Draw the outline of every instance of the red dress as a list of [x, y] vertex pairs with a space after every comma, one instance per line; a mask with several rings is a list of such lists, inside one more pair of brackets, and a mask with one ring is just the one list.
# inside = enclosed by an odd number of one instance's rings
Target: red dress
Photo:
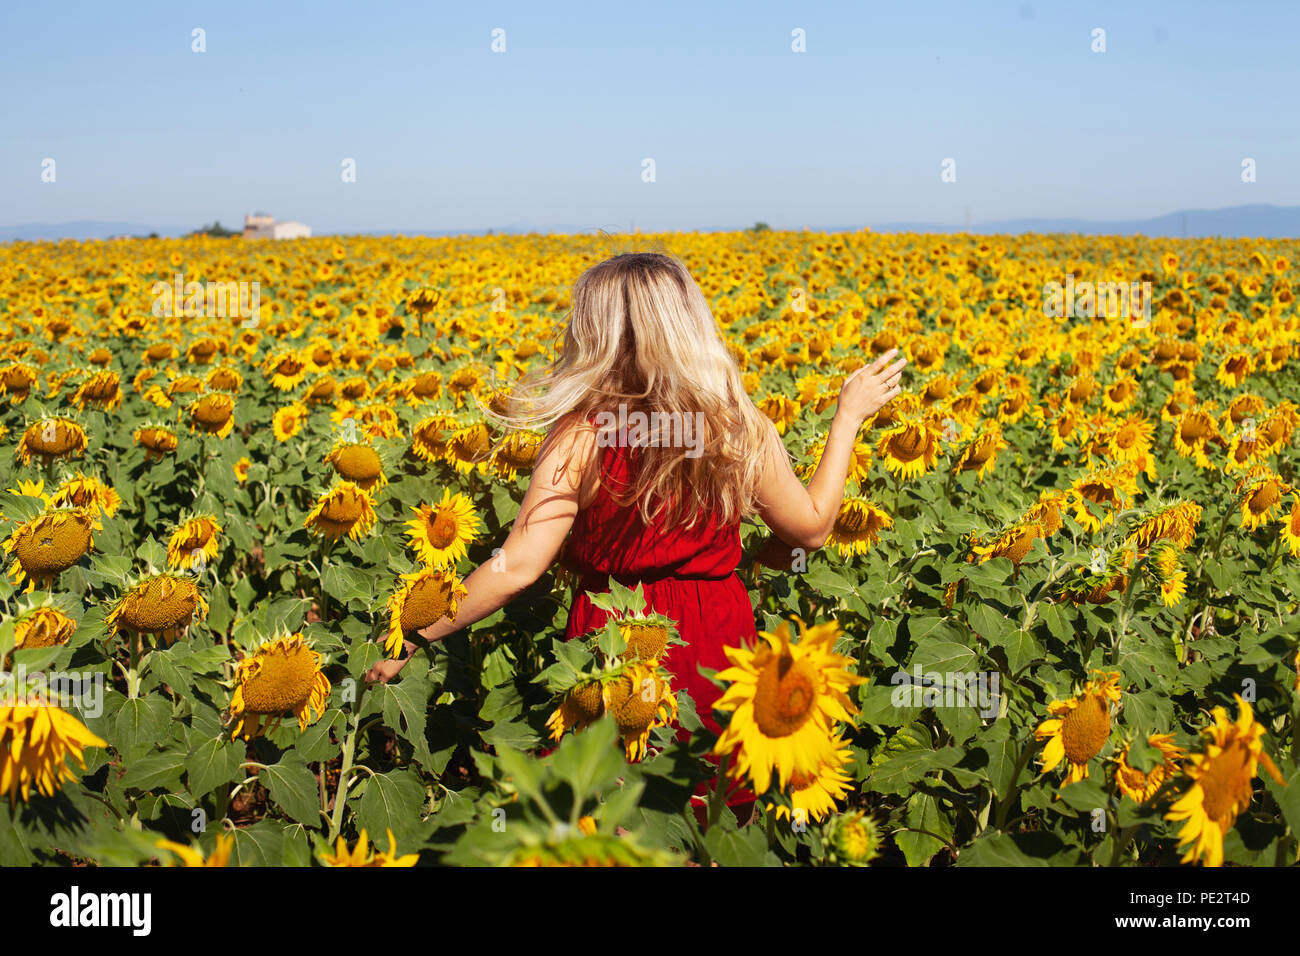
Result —
[[[722, 647], [753, 646], [757, 639], [754, 615], [747, 591], [735, 571], [742, 555], [738, 523], [723, 527], [711, 516], [692, 527], [658, 521], [647, 527], [633, 502], [622, 508], [611, 496], [611, 488], [626, 495], [639, 449], [617, 446], [600, 449], [601, 481], [593, 501], [576, 516], [566, 548], [564, 564], [575, 574], [575, 593], [566, 628], [566, 640], [604, 626], [607, 614], [592, 604], [585, 592], [606, 593], [610, 576], [632, 589], [641, 582], [648, 608], [675, 620], [684, 645], [672, 645], [661, 663], [672, 676], [671, 688], [688, 692], [703, 723], [716, 734], [721, 732], [711, 709], [723, 691], [697, 670], [701, 666], [720, 672], [730, 666]], [[687, 740], [690, 732], [678, 727], [678, 739]]]

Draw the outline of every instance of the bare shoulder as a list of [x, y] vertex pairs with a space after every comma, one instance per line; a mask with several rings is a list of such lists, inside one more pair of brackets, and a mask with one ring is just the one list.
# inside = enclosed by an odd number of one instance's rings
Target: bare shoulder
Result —
[[544, 479], [556, 485], [566, 484], [573, 489], [583, 488], [588, 484], [596, 457], [596, 430], [593, 424], [574, 412], [557, 421], [549, 431], [539, 450], [537, 467], [539, 471], [545, 468]]

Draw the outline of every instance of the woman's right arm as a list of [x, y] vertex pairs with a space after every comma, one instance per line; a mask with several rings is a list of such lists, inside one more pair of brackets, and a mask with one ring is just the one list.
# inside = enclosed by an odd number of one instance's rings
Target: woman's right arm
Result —
[[758, 514], [777, 537], [791, 546], [814, 550], [820, 548], [829, 536], [841, 506], [855, 441], [862, 424], [901, 391], [899, 380], [906, 358], [887, 365], [898, 349], [891, 349], [872, 363], [851, 373], [843, 384], [821, 458], [811, 480], [806, 487], [795, 474], [774, 426], [767, 446]]

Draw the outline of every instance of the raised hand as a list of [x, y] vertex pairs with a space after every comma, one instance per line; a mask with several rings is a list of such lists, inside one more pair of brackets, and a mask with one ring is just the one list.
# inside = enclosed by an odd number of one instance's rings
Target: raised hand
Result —
[[891, 364], [887, 364], [899, 351], [893, 347], [870, 364], [858, 369], [847, 376], [841, 388], [835, 415], [838, 419], [841, 415], [856, 428], [901, 392], [901, 373], [907, 362], [906, 358], [901, 358]]

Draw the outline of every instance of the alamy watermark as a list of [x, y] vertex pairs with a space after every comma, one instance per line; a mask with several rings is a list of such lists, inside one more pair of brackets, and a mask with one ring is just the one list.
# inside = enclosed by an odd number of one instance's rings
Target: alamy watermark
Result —
[[897, 671], [890, 675], [890, 684], [895, 686], [890, 696], [893, 707], [976, 708], [982, 718], [992, 718], [998, 716], [1000, 699], [1000, 674], [996, 672], [922, 672], [920, 665], [915, 665], [912, 672]]
[[156, 318], [187, 317], [235, 317], [243, 319], [242, 326], [246, 328], [256, 328], [260, 320], [260, 281], [185, 282], [183, 274], [176, 272], [172, 282], [160, 281], [154, 283], [150, 291], [154, 297], [152, 313]]
[[19, 664], [15, 671], [0, 671], [0, 706], [53, 706], [62, 709], [75, 709], [82, 715], [93, 719], [102, 716], [104, 707], [105, 675], [97, 671], [72, 672], [58, 671], [27, 673], [25, 665]]
[[611, 411], [600, 412], [595, 417], [596, 447], [671, 447], [687, 449], [685, 458], [699, 458], [704, 452], [704, 412], [691, 412], [629, 411], [625, 403], [619, 403], [617, 415]]
[[1075, 282], [1074, 274], [1068, 274], [1065, 283], [1053, 281], [1044, 284], [1042, 293], [1044, 314], [1049, 317], [1104, 318], [1122, 318], [1131, 321], [1134, 328], [1144, 328], [1149, 325], [1151, 317], [1152, 286], [1150, 282]]

